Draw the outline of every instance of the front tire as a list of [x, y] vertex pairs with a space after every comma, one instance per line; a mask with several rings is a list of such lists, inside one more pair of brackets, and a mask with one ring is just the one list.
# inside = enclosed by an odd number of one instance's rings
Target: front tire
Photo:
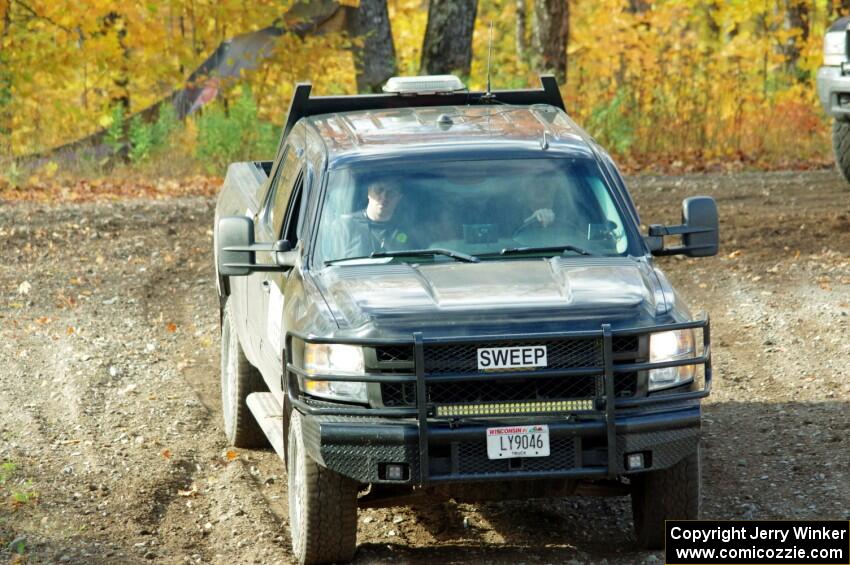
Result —
[[834, 155], [837, 168], [848, 182], [850, 182], [850, 122], [834, 120], [832, 130], [832, 142]]
[[221, 346], [221, 379], [222, 409], [224, 420], [224, 429], [228, 445], [240, 448], [262, 447], [269, 444], [264, 434], [247, 405], [246, 399], [249, 394], [266, 390], [262, 377], [257, 369], [250, 364], [240, 344], [230, 301], [225, 303], [222, 321]]
[[302, 432], [302, 415], [293, 409], [290, 421], [287, 457], [287, 469], [290, 525], [293, 553], [300, 564], [305, 565], [348, 562], [353, 558], [356, 548], [358, 483], [317, 464], [305, 451]]
[[638, 546], [644, 549], [661, 549], [665, 542], [665, 520], [694, 520], [700, 517], [701, 474], [699, 450], [698, 450], [670, 468], [646, 473], [634, 476], [631, 480], [632, 489], [631, 496], [635, 532]]

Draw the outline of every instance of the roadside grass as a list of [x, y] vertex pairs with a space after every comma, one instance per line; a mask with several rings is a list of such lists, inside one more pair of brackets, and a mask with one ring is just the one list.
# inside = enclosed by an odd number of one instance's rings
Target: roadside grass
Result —
[[18, 466], [10, 460], [0, 464], [0, 500], [7, 506], [16, 509], [29, 504], [37, 503], [39, 496], [33, 488], [32, 480], [19, 478]]
[[[49, 202], [68, 202], [122, 200], [130, 198], [163, 199], [192, 196], [215, 196], [221, 185], [225, 171], [219, 176], [203, 173], [192, 156], [177, 150], [139, 163], [117, 161], [106, 161], [89, 156], [73, 160], [61, 158], [38, 163], [18, 164], [0, 158], [0, 202], [30, 201]], [[10, 177], [8, 170], [14, 171], [15, 175]]]
[[34, 490], [32, 480], [23, 477], [17, 464], [8, 460], [0, 463], [0, 550], [6, 549], [11, 555], [9, 563], [14, 564], [26, 563], [28, 559], [27, 554], [28, 550], [26, 537], [16, 532], [15, 520], [8, 517], [25, 507], [36, 504], [39, 499], [39, 493]]

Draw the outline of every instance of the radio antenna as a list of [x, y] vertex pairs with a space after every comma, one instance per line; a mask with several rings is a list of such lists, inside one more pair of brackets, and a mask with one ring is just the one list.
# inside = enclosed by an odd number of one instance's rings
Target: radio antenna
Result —
[[493, 22], [490, 20], [489, 31], [488, 52], [487, 67], [486, 93], [481, 98], [481, 100], [487, 102], [495, 99], [495, 97], [491, 91], [491, 62], [492, 52], [493, 30]]

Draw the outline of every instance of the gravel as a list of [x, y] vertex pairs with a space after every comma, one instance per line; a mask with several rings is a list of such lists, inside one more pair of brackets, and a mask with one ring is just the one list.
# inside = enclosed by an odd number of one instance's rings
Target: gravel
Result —
[[[285, 470], [272, 451], [228, 450], [222, 437], [218, 383], [218, 317], [211, 263], [213, 200], [199, 197], [174, 200], [4, 205], [0, 210], [0, 417], [0, 461], [15, 465], [0, 494], [0, 562], [22, 551], [31, 563], [291, 563], [288, 538]], [[722, 519], [850, 518], [850, 440], [850, 340], [850, 195], [838, 174], [832, 171], [631, 178], [635, 199], [646, 223], [678, 222], [681, 198], [704, 193], [716, 197], [721, 213], [721, 255], [707, 259], [665, 258], [659, 263], [694, 310], [711, 312], [716, 387], [704, 410], [704, 517]], [[663, 554], [635, 551], [627, 498], [563, 499], [477, 504], [439, 503], [416, 509], [403, 507], [360, 512], [357, 562], [661, 563]], [[10, 493], [26, 494], [26, 502], [11, 504]]]

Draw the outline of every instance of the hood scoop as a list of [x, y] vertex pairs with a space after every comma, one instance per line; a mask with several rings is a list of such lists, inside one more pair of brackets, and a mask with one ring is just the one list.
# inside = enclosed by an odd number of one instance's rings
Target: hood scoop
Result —
[[534, 319], [564, 319], [635, 316], [641, 311], [655, 313], [654, 279], [647, 264], [627, 258], [566, 258], [496, 261], [483, 261], [477, 264], [444, 262], [415, 265], [407, 264], [348, 266], [331, 266], [318, 273], [316, 281], [341, 326], [353, 327], [368, 323], [404, 319], [423, 326], [448, 321]]

